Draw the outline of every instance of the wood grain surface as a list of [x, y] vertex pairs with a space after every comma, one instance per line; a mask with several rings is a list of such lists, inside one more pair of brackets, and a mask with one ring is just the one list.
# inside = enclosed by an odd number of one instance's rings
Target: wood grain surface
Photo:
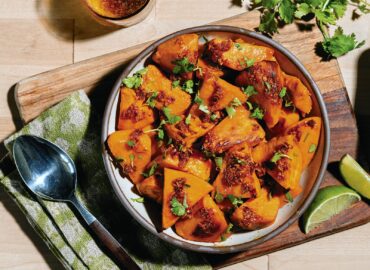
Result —
[[[356, 157], [358, 140], [356, 123], [343, 81], [336, 60], [324, 62], [316, 55], [314, 50], [316, 42], [321, 39], [321, 34], [314, 25], [312, 31], [300, 31], [297, 25], [292, 25], [282, 29], [274, 38], [295, 54], [310, 72], [318, 85], [324, 97], [329, 114], [331, 133], [331, 149], [328, 168], [323, 185], [342, 184], [338, 175], [337, 162], [344, 153], [349, 153]], [[114, 80], [128, 61], [151, 42], [115, 52], [57, 69], [25, 79], [16, 84], [16, 96], [18, 108], [22, 119], [27, 122], [39, 115], [42, 111], [56, 103], [73, 91], [83, 89], [87, 92], [94, 91], [105, 97], [109, 94], [110, 88]], [[221, 267], [309, 241], [360, 225], [370, 221], [370, 206], [365, 202], [360, 202], [350, 209], [319, 227], [307, 235], [302, 233], [297, 222], [278, 236], [250, 250], [236, 254], [208, 256], [215, 268]], [[242, 27], [248, 29], [252, 29], [256, 26], [258, 13], [253, 12], [240, 15], [215, 23]]]

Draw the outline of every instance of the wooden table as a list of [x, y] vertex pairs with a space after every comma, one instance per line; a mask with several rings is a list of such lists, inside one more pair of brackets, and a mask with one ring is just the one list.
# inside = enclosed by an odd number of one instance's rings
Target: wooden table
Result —
[[[244, 12], [246, 7], [233, 6], [230, 0], [158, 0], [155, 9], [145, 21], [133, 27], [116, 31], [97, 25], [81, 8], [78, 0], [0, 0], [0, 139], [2, 140], [22, 125], [16, 115], [16, 108], [12, 98], [13, 92], [12, 85], [22, 78], [54, 68], [113, 51], [134, 45], [179, 29], [215, 21]], [[370, 223], [351, 230], [232, 266], [224, 269], [335, 269], [370, 269]], [[26, 219], [4, 191], [0, 190], [0, 269], [63, 269], [59, 263], [27, 223]], [[369, 92], [370, 78], [370, 15], [364, 16], [354, 22], [350, 22], [351, 12], [347, 12], [347, 16], [340, 23], [349, 32], [355, 31], [359, 39], [366, 39], [366, 46], [338, 60], [339, 61], [351, 100], [355, 106], [356, 111], [364, 115], [370, 115], [370, 96]], [[0, 148], [0, 156], [4, 154], [4, 149]]]

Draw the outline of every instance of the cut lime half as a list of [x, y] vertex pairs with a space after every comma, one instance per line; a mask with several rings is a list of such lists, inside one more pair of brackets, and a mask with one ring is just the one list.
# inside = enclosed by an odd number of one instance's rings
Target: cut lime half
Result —
[[340, 162], [339, 167], [341, 173], [344, 179], [348, 185], [359, 193], [366, 198], [370, 199], [370, 176], [350, 155], [346, 154], [342, 158]]
[[348, 208], [353, 204], [361, 200], [361, 197], [354, 191], [344, 186], [329, 186], [319, 190], [315, 198], [303, 216], [303, 225], [305, 234], [309, 232], [323, 222], [329, 220], [333, 216]]

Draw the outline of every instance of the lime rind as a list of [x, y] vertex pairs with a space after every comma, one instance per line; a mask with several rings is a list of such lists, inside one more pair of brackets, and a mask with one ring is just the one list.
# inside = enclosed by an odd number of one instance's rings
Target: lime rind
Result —
[[353, 204], [361, 200], [361, 197], [354, 191], [346, 187], [342, 186], [330, 186], [324, 188], [320, 190], [314, 200], [310, 206], [307, 210], [303, 217], [304, 232], [307, 233], [316, 227], [323, 222], [328, 220], [345, 209], [349, 208]]
[[370, 199], [370, 176], [350, 155], [346, 154], [342, 158], [340, 162], [339, 167], [341, 173], [344, 179], [348, 185], [359, 193], [366, 198]]

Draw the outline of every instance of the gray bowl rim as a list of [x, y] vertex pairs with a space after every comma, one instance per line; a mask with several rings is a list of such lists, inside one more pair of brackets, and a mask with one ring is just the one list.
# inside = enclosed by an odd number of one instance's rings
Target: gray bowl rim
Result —
[[[271, 239], [285, 230], [299, 218], [308, 207], [314, 198], [323, 180], [328, 161], [330, 145], [330, 131], [328, 114], [324, 100], [318, 87], [310, 74], [299, 60], [286, 48], [277, 42], [263, 35], [253, 31], [238, 27], [219, 25], [207, 25], [188, 28], [178, 31], [161, 38], [150, 45], [135, 57], [122, 72], [111, 91], [104, 113], [101, 138], [103, 160], [110, 181], [114, 191], [121, 202], [126, 209], [142, 226], [155, 235], [165, 241], [178, 247], [193, 251], [214, 254], [224, 254], [244, 251]], [[158, 46], [166, 41], [182, 34], [197, 33], [203, 32], [224, 32], [243, 35], [263, 42], [270, 46], [274, 49], [279, 51], [292, 62], [306, 79], [312, 90], [318, 103], [323, 121], [324, 138], [322, 142], [324, 144], [322, 160], [319, 172], [309, 194], [303, 201], [301, 205], [291, 217], [273, 231], [257, 239], [245, 243], [229, 246], [201, 246], [186, 242], [186, 240], [180, 240], [167, 235], [162, 232], [159, 232], [134, 210], [127, 198], [121, 194], [118, 184], [113, 174], [111, 166], [109, 166], [111, 162], [105, 146], [106, 140], [108, 136], [108, 124], [113, 104], [118, 95], [121, 84], [123, 78], [127, 77], [140, 61], [155, 51]]]

